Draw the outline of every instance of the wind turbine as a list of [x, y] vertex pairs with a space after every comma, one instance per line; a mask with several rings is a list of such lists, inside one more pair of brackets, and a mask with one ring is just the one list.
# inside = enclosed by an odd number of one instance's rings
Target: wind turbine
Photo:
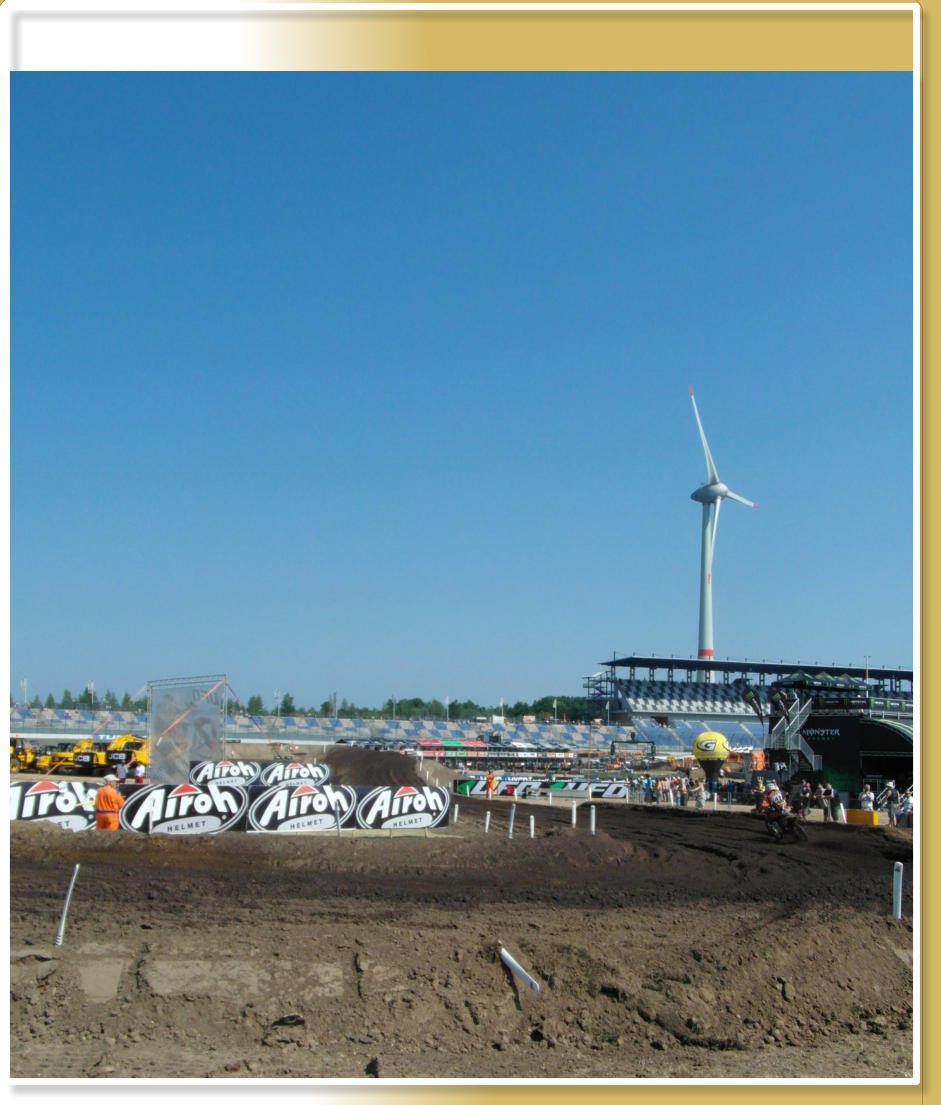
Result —
[[[733, 492], [720, 479], [711, 454], [698, 412], [692, 387], [689, 388], [690, 395], [706, 459], [707, 480], [690, 495], [692, 499], [702, 504], [702, 525], [701, 570], [698, 655], [700, 659], [714, 659], [712, 599], [712, 565], [719, 512], [722, 500], [728, 498], [756, 509], [757, 504]], [[701, 682], [712, 682], [712, 672], [703, 672]]]

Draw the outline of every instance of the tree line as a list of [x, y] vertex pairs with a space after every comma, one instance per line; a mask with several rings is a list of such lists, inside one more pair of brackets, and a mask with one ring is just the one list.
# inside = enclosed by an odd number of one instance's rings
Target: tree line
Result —
[[[226, 711], [231, 715], [243, 714], [256, 717], [295, 716], [377, 719], [471, 721], [479, 717], [503, 716], [510, 720], [519, 721], [526, 717], [533, 717], [540, 722], [550, 721], [587, 722], [597, 715], [598, 705], [580, 696], [552, 695], [544, 696], [531, 702], [518, 701], [510, 705], [483, 705], [469, 699], [444, 703], [437, 699], [425, 700], [419, 697], [388, 698], [380, 707], [359, 706], [343, 697], [339, 702], [334, 695], [323, 701], [318, 708], [299, 706], [290, 692], [283, 692], [273, 703], [265, 704], [261, 695], [254, 694], [243, 704], [230, 696]], [[110, 689], [101, 697], [88, 688], [75, 696], [66, 688], [57, 701], [50, 692], [42, 702], [37, 694], [28, 704], [31, 709], [65, 709], [147, 711], [148, 698], [133, 699], [126, 691], [120, 698]]]

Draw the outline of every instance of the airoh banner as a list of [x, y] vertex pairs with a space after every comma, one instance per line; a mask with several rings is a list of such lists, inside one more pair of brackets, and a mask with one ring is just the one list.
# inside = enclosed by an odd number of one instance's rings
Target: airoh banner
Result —
[[286, 782], [266, 789], [252, 801], [248, 814], [248, 829], [259, 832], [317, 832], [334, 831], [352, 821], [357, 802], [356, 790], [349, 786], [315, 785], [306, 780]]
[[95, 827], [94, 802], [98, 784], [89, 784], [78, 781], [57, 781], [44, 779], [34, 782], [24, 781], [10, 782], [10, 820], [47, 821], [52, 822], [63, 828], [78, 831]]
[[429, 828], [447, 824], [451, 797], [446, 787], [434, 786], [402, 786], [398, 787], [359, 788], [356, 815], [357, 825], [366, 829]]
[[199, 786], [211, 782], [247, 786], [258, 784], [264, 764], [254, 761], [233, 761], [225, 760], [217, 761], [205, 760], [191, 764], [189, 781]]
[[122, 828], [137, 832], [181, 835], [215, 833], [239, 827], [249, 803], [249, 794], [245, 787], [220, 783], [209, 783], [201, 787], [189, 782], [181, 784], [157, 784], [144, 787], [134, 792], [126, 801], [119, 814], [119, 821]]
[[326, 783], [329, 779], [330, 771], [328, 765], [315, 763], [307, 764], [295, 761], [275, 761], [264, 766], [260, 780], [264, 786], [273, 786], [288, 782], [299, 782], [304, 781], [316, 786]]

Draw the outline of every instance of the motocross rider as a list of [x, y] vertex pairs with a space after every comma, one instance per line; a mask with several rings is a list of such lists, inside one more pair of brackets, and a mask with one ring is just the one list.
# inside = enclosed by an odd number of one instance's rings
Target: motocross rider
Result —
[[777, 785], [773, 782], [769, 785], [765, 803], [765, 816], [770, 820], [787, 820], [796, 816], [789, 808], [782, 793]]

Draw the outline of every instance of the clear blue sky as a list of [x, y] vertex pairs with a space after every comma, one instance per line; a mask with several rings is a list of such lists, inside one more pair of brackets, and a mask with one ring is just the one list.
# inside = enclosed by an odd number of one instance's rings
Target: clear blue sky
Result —
[[146, 680], [225, 672], [239, 698], [289, 690], [300, 705], [318, 705], [331, 694], [376, 707], [392, 694], [497, 702], [581, 692], [582, 677], [616, 653], [696, 654], [701, 509], [689, 497], [706, 472], [687, 388], [692, 384], [720, 476], [760, 509], [724, 504], [713, 565], [716, 656], [909, 666], [913, 661], [912, 76], [904, 74], [12, 74], [11, 690], [28, 678], [28, 694], [137, 691]]

